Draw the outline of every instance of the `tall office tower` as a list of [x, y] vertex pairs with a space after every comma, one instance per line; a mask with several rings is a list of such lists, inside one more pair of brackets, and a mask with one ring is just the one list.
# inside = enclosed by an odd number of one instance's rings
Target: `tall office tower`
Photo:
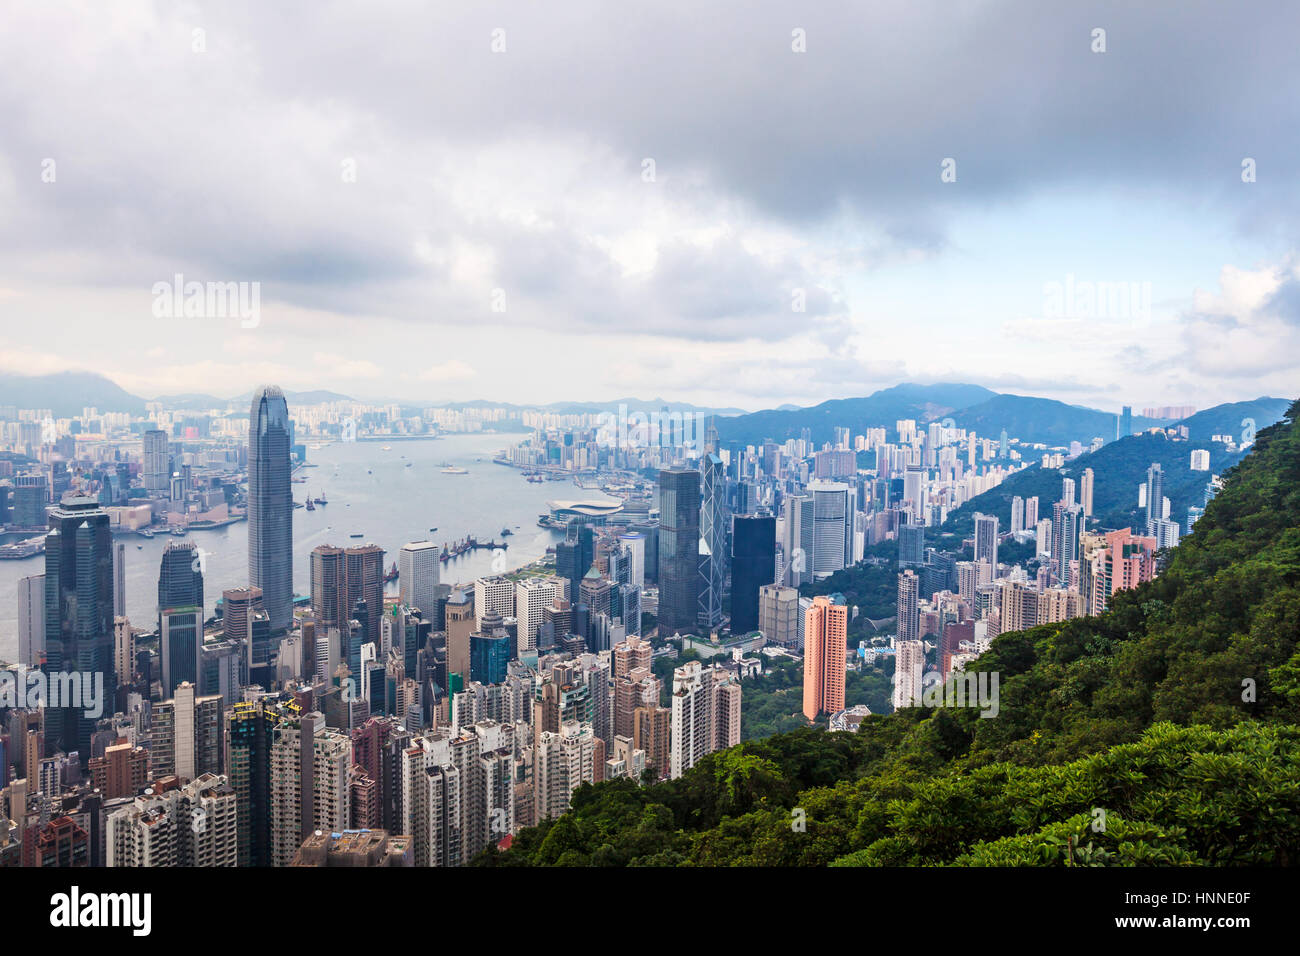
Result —
[[348, 613], [356, 620], [355, 610], [359, 601], [365, 601], [367, 615], [363, 623], [362, 643], [373, 643], [378, 647], [380, 643], [380, 619], [383, 610], [384, 568], [385, 551], [375, 544], [346, 548], [344, 556]]
[[289, 628], [293, 620], [292, 536], [293, 506], [291, 483], [291, 428], [286, 400], [278, 386], [264, 386], [254, 393], [251, 407], [248, 452], [248, 485], [247, 510], [250, 584], [262, 590], [264, 603], [272, 630], [278, 632]]
[[912, 522], [922, 523], [925, 510], [925, 492], [924, 485], [925, 473], [917, 467], [909, 467], [904, 474], [904, 481], [903, 504]]
[[799, 594], [797, 589], [776, 584], [760, 587], [759, 598], [759, 627], [768, 641], [786, 647], [798, 648], [799, 644]]
[[1160, 462], [1153, 462], [1147, 470], [1145, 488], [1146, 516], [1146, 535], [1155, 535], [1157, 531], [1157, 523], [1164, 518], [1163, 507], [1163, 476]]
[[1122, 412], [1120, 420], [1120, 424], [1119, 437], [1126, 437], [1133, 434], [1132, 423], [1132, 407], [1127, 405], [1122, 407]]
[[158, 792], [150, 791], [107, 815], [105, 824], [107, 861], [108, 867], [235, 867], [238, 863], [238, 815], [236, 794], [225, 777], [206, 774], [183, 786]]
[[274, 727], [271, 746], [270, 768], [271, 866], [288, 866], [303, 842], [315, 830], [338, 832], [350, 826], [350, 795], [351, 741], [349, 736], [326, 729], [323, 714], [312, 713], [288, 715]]
[[158, 596], [159, 626], [161, 630], [161, 616], [166, 609], [183, 607], [197, 609], [202, 620], [204, 605], [203, 577], [197, 545], [190, 541], [178, 542], [168, 542], [161, 557], [158, 581]]
[[535, 820], [554, 819], [569, 809], [571, 795], [581, 784], [594, 782], [596, 744], [592, 727], [575, 721], [564, 721], [558, 732], [542, 731], [535, 748], [534, 765]]
[[640, 637], [642, 628], [642, 588], [633, 584], [621, 584], [618, 588], [618, 598], [621, 605], [621, 612], [625, 636], [631, 636]]
[[46, 636], [45, 617], [45, 575], [39, 574], [20, 578], [18, 585], [18, 663], [33, 667], [39, 667], [44, 652]]
[[1039, 519], [1038, 514], [1038, 505], [1039, 501], [1037, 496], [1033, 496], [1025, 499], [1024, 512], [1024, 530], [1031, 530], [1036, 528]]
[[1081, 476], [1080, 485], [1080, 503], [1082, 507], [1082, 513], [1085, 518], [1093, 516], [1094, 476], [1092, 468], [1085, 468]]
[[[917, 640], [921, 638], [919, 618], [919, 579], [913, 571], [908, 570], [898, 574], [897, 605], [897, 630], [899, 640]], [[978, 570], [980, 565], [976, 561], [973, 566]], [[980, 583], [977, 577], [975, 587]]]
[[329, 545], [320, 545], [313, 549], [310, 555], [311, 593], [312, 612], [318, 627], [324, 628], [345, 626], [350, 613], [348, 601], [347, 577], [344, 549]]
[[515, 584], [504, 576], [492, 576], [475, 579], [474, 589], [475, 630], [482, 630], [483, 618], [490, 614], [497, 614], [504, 618], [515, 616]]
[[629, 531], [619, 537], [619, 543], [628, 550], [630, 558], [630, 569], [627, 583], [644, 588], [646, 573], [646, 535], [639, 531]]
[[692, 661], [674, 669], [671, 702], [670, 761], [670, 776], [675, 780], [713, 750], [713, 672], [698, 661]]
[[225, 767], [229, 782], [237, 797], [237, 833], [239, 866], [267, 867], [272, 865], [271, 846], [271, 752], [274, 729], [281, 719], [281, 710], [268, 700], [236, 703], [226, 714]]
[[898, 560], [900, 567], [924, 565], [925, 561], [924, 525], [917, 523], [910, 523], [905, 525], [901, 525], [898, 530]]
[[803, 713], [811, 722], [821, 713], [832, 714], [845, 708], [845, 667], [846, 663], [848, 610], [842, 594], [814, 596], [805, 616], [804, 635], [805, 663], [804, 670]]
[[710, 450], [701, 460], [701, 500], [699, 554], [699, 601], [698, 624], [706, 633], [720, 625], [722, 620], [723, 591], [725, 587], [727, 550], [726, 543], [725, 486], [724, 468], [721, 459]]
[[1062, 479], [1062, 491], [1061, 502], [1068, 506], [1075, 504], [1076, 483], [1073, 479], [1066, 477]]
[[142, 437], [143, 448], [142, 476], [145, 489], [150, 492], [167, 493], [170, 486], [171, 474], [168, 434], [156, 428], [144, 432]]
[[776, 521], [772, 515], [734, 516], [732, 523], [731, 563], [732, 567], [731, 610], [731, 630], [733, 634], [746, 634], [759, 628], [759, 593], [762, 586], [774, 584]]
[[919, 705], [922, 698], [925, 657], [925, 643], [920, 640], [900, 640], [896, 643], [896, 655], [893, 697], [893, 705], [895, 709]]
[[423, 541], [404, 544], [399, 553], [399, 588], [401, 604], [419, 609], [427, 615], [432, 615], [436, 607], [440, 573], [440, 550], [433, 542]]
[[471, 635], [482, 630], [481, 620], [476, 613], [478, 602], [477, 595], [472, 596], [463, 590], [456, 590], [448, 599], [445, 610], [447, 657], [447, 671], [449, 676], [457, 673], [468, 684], [471, 666]]
[[551, 578], [528, 578], [516, 583], [513, 607], [517, 622], [517, 647], [519, 655], [525, 655], [535, 652], [537, 648], [537, 636], [545, 617], [545, 610], [553, 604], [557, 596], [556, 580]]
[[783, 545], [784, 553], [784, 572], [779, 582], [794, 587], [812, 581], [812, 560], [814, 552], [814, 503], [811, 495], [792, 495], [786, 497], [782, 502], [784, 535]]
[[998, 535], [999, 519], [993, 515], [984, 515], [977, 512], [974, 517], [974, 559], [977, 563], [981, 561], [987, 561], [996, 575], [998, 563]]
[[700, 517], [700, 473], [694, 469], [674, 468], [660, 471], [658, 479], [660, 516], [659, 581], [660, 587], [658, 620], [660, 636], [670, 636], [675, 633], [695, 634], [698, 628]]
[[1076, 585], [1075, 572], [1072, 568], [1072, 563], [1078, 560], [1079, 535], [1082, 527], [1082, 507], [1076, 504], [1067, 506], [1064, 502], [1053, 505], [1052, 536], [1052, 555], [1057, 565], [1057, 577], [1062, 587], [1069, 589]]
[[126, 574], [125, 547], [123, 543], [118, 543], [115, 548], [114, 575], [114, 616], [126, 616], [125, 593], [125, 580]]
[[203, 643], [203, 620], [201, 610], [193, 606], [160, 609], [159, 649], [160, 653], [162, 693], [169, 697], [181, 683], [186, 682], [197, 685], [200, 679], [200, 665]]
[[814, 505], [814, 542], [811, 569], [815, 577], [823, 578], [852, 564], [853, 514], [849, 485], [843, 483], [815, 482], [808, 486]]
[[1025, 500], [1019, 496], [1013, 496], [1011, 506], [1011, 531], [1013, 535], [1025, 530]]
[[191, 781], [204, 773], [217, 773], [223, 771], [223, 701], [220, 695], [198, 695], [195, 685], [185, 682], [177, 686], [171, 699], [154, 705], [150, 735], [150, 747], [153, 776], [157, 778], [174, 775]]
[[[108, 515], [92, 497], [69, 498], [49, 512], [50, 529], [45, 539], [44, 671], [48, 674], [75, 672], [104, 675], [104, 701], [115, 700], [116, 680], [113, 664], [112, 540]], [[46, 709], [46, 736], [52, 750], [75, 751], [89, 758], [91, 737], [97, 717], [88, 716], [89, 707], [65, 706]]]
[[1035, 626], [1040, 622], [1038, 618], [1038, 594], [1037, 590], [1021, 582], [1005, 580], [997, 583], [996, 605], [998, 609], [998, 634], [1025, 630]]
[[118, 616], [114, 618], [114, 669], [120, 684], [131, 683], [136, 669], [136, 647], [135, 632], [126, 617]]

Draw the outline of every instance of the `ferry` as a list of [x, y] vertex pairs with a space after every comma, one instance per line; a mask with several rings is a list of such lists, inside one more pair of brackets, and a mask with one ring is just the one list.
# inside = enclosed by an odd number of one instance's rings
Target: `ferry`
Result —
[[349, 534], [349, 538], [363, 538], [365, 533], [361, 532], [354, 532]]
[[465, 469], [454, 466], [449, 464], [445, 464], [441, 471], [442, 474], [453, 475], [467, 475], [469, 472]]
[[176, 527], [178, 528], [173, 528], [170, 532], [173, 536], [180, 537], [185, 537], [186, 531], [182, 528]]
[[146, 529], [141, 529], [139, 533], [144, 537], [150, 539], [154, 537], [154, 533], [151, 529], [145, 528]]

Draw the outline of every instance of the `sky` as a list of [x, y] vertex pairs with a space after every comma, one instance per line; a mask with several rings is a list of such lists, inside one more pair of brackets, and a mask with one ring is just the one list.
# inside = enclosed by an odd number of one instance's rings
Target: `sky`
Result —
[[[1109, 409], [1295, 396], [1300, 378], [1300, 58], [1294, 55], [1300, 7], [1290, 2], [929, 2], [552, 2], [180, 3], [7, 1], [0, 51], [0, 369], [33, 374], [76, 368], [100, 372], [141, 397], [198, 392], [231, 397], [265, 382], [374, 399], [545, 402], [635, 395], [750, 409], [863, 395], [899, 382], [961, 381]], [[237, 284], [258, 307], [241, 318], [212, 306], [168, 315], [173, 277], [184, 283]]]

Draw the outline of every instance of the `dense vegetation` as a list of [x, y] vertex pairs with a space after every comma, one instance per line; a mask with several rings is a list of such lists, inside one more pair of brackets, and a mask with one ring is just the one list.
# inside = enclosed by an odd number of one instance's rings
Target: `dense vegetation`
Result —
[[1290, 419], [1261, 431], [1251, 454], [1228, 474], [1228, 483], [1156, 581], [1118, 596], [1108, 613], [1001, 636], [971, 669], [1000, 674], [999, 716], [982, 720], [975, 709], [917, 707], [867, 720], [857, 735], [805, 728], [712, 754], [680, 779], [642, 788], [627, 780], [578, 788], [568, 815], [521, 832], [508, 852], [488, 851], [477, 862], [488, 865], [1041, 865], [1294, 864], [1300, 845], [1300, 455], [1299, 402], [1289, 409]]

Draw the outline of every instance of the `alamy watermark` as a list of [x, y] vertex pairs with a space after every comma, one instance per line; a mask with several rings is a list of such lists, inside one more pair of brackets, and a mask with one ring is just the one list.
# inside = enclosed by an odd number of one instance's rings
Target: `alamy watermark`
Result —
[[185, 280], [183, 274], [177, 273], [170, 282], [160, 281], [153, 284], [153, 315], [158, 318], [239, 318], [241, 328], [256, 328], [260, 323], [260, 281], [201, 282]]
[[81, 709], [88, 718], [96, 719], [104, 715], [104, 674], [100, 672], [48, 672], [34, 669], [25, 671], [0, 670], [0, 709], [10, 708], [32, 710], [44, 707], [55, 709]]
[[1050, 281], [1044, 284], [1044, 316], [1050, 318], [1149, 319], [1151, 311], [1151, 282], [1122, 282], [1077, 280], [1073, 274], [1067, 274], [1064, 281]]
[[597, 442], [621, 448], [675, 447], [702, 448], [706, 431], [707, 413], [660, 410], [630, 410], [626, 404], [621, 404], [616, 412], [601, 412], [598, 418]]

